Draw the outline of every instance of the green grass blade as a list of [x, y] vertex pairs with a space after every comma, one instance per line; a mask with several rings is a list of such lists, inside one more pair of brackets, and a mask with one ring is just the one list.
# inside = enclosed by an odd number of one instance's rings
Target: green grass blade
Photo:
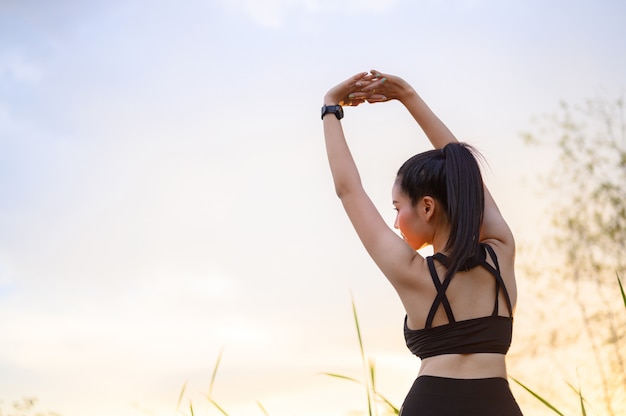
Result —
[[191, 399], [189, 404], [190, 408], [191, 416], [194, 416], [194, 412], [193, 407]]
[[375, 362], [372, 358], [369, 361], [368, 367], [369, 365], [369, 370], [370, 384], [373, 392], [376, 392], [375, 377]]
[[381, 394], [377, 392], [375, 392], [376, 397], [383, 401], [389, 408], [393, 413], [393, 414], [398, 415], [399, 413], [399, 408], [398, 408], [385, 397]]
[[575, 388], [573, 385], [568, 382], [568, 386], [579, 396], [580, 403], [582, 416], [586, 416], [587, 415], [584, 403], [586, 401], [583, 396], [582, 394], [582, 390], [580, 389]]
[[[352, 306], [355, 323], [356, 328], [358, 337], [359, 344], [363, 366], [367, 374], [367, 362], [365, 354], [364, 349], [358, 317], [355, 303], [353, 295], [352, 298]], [[372, 401], [370, 389], [366, 380], [365, 386], [366, 388], [367, 403], [368, 405], [368, 415], [373, 416], [372, 407]]]
[[[391, 411], [395, 414], [399, 414], [399, 409], [389, 400], [384, 396], [378, 392], [374, 391], [375, 396], [387, 405]], [[320, 374], [322, 374], [327, 376], [349, 381], [358, 384], [363, 385], [363, 382], [354, 378], [339, 374], [325, 372]]]
[[620, 289], [621, 293], [625, 308], [626, 308], [626, 295], [620, 277], [618, 273], [616, 273], [618, 282]]
[[213, 400], [214, 399], [208, 398], [209, 402], [215, 407], [217, 408], [217, 409], [222, 415], [227, 416], [228, 416], [228, 413]]
[[512, 377], [511, 378], [512, 380], [519, 385], [536, 398], [541, 402], [547, 407], [556, 413], [561, 416], [565, 416], [564, 414], [555, 408], [555, 407], [542, 397], [526, 386], [518, 380]]
[[[369, 364], [370, 374], [370, 378], [372, 391], [375, 397], [386, 404], [394, 414], [399, 414], [399, 409], [395, 407], [392, 403], [381, 394], [377, 390], [376, 386], [375, 369], [375, 363], [374, 359], [370, 359]], [[377, 409], [375, 409], [377, 414], [378, 414]]]
[[355, 379], [351, 377], [346, 376], [334, 373], [328, 373], [324, 372], [326, 373], [321, 373], [323, 374], [331, 377], [338, 378], [350, 381], [362, 385], [363, 383], [362, 381]]
[[352, 307], [355, 325], [357, 333], [363, 366], [365, 374], [365, 380], [364, 382], [351, 377], [339, 374], [325, 372], [320, 374], [345, 380], [365, 386], [367, 395], [369, 416], [373, 416], [373, 412], [378, 416], [378, 405], [376, 404], [383, 402], [393, 414], [398, 415], [400, 410], [395, 406], [386, 398], [376, 391], [376, 373], [375, 362], [372, 358], [368, 361], [365, 354], [363, 341], [360, 328], [354, 297], [351, 295], [352, 303]]
[[259, 407], [265, 416], [269, 416], [269, 414], [265, 408], [264, 408], [260, 402], [257, 402], [258, 407]]
[[371, 391], [374, 396], [374, 412], [376, 416], [378, 416], [378, 407], [376, 404], [376, 399], [375, 399], [377, 394], [376, 390], [375, 373], [375, 362], [372, 358], [368, 361], [369, 375], [369, 382], [370, 380]]
[[219, 352], [217, 360], [213, 370], [212, 376], [210, 382], [209, 388], [207, 396], [210, 399], [212, 395], [213, 388], [215, 381], [217, 373], [222, 357], [223, 351], [223, 347], [222, 347]]
[[180, 407], [181, 403], [185, 393], [187, 385], [187, 382], [185, 382], [180, 392], [179, 397], [177, 402], [176, 411], [178, 414]]
[[358, 317], [354, 300], [354, 298], [352, 298], [352, 306], [354, 319], [357, 332], [358, 339], [361, 355], [362, 360], [364, 367], [366, 364], [366, 360], [365, 356], [363, 343], [361, 333]]

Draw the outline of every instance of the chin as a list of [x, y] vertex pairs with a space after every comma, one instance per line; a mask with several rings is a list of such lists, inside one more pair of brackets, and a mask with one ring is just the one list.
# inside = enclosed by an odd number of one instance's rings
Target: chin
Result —
[[430, 245], [430, 243], [424, 242], [417, 242], [408, 240], [406, 237], [403, 237], [404, 241], [413, 249], [416, 251], [426, 247]]
[[416, 247], [413, 248], [417, 251], [418, 250], [419, 250], [423, 249], [431, 245], [430, 243], [424, 243]]

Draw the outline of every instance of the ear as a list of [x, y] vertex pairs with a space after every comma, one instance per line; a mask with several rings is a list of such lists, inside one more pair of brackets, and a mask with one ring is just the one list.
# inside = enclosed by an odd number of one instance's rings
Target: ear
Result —
[[430, 221], [434, 217], [436, 208], [436, 203], [435, 199], [429, 196], [424, 196], [422, 199], [422, 203], [420, 207], [420, 208], [422, 212], [421, 212], [425, 217], [426, 221]]

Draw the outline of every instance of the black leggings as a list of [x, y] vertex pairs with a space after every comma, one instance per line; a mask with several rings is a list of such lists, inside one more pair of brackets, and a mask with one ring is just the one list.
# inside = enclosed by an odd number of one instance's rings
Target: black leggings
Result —
[[461, 416], [521, 416], [522, 413], [511, 392], [507, 380], [503, 378], [463, 379], [446, 378], [430, 376], [421, 376], [416, 379], [405, 400], [400, 411], [400, 416]]

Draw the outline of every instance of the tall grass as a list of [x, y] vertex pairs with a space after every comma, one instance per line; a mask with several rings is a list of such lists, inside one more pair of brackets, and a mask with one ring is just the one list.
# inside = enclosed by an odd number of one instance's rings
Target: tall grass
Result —
[[[528, 392], [534, 397], [538, 400], [549, 409], [555, 413], [561, 416], [566, 416], [545, 398], [515, 378], [511, 377], [512, 380]], [[579, 402], [580, 410], [582, 416], [587, 416], [587, 410], [585, 404], [587, 401], [584, 397], [582, 393], [582, 389], [580, 387], [576, 388], [571, 383], [567, 382], [568, 386], [576, 393]], [[620, 277], [618, 273], [616, 273], [617, 281], [620, 289], [621, 295], [625, 309], [626, 311], [626, 294]], [[578, 384], [580, 385], [580, 380]]]
[[[219, 353], [213, 369], [207, 394], [204, 396], [207, 400], [218, 412], [224, 416], [231, 416], [213, 397], [213, 391], [218, 371], [223, 355], [223, 347]], [[180, 410], [187, 388], [187, 382], [185, 382], [180, 392], [176, 408], [176, 413], [183, 415], [187, 414]], [[260, 402], [256, 402], [257, 405], [264, 416], [269, 416], [269, 414]], [[191, 398], [189, 401], [189, 411], [191, 416], [196, 416]]]
[[[374, 360], [368, 359], [365, 350], [354, 297], [351, 297], [352, 310], [364, 374], [364, 381], [341, 374], [325, 372], [321, 374], [331, 377], [348, 381], [362, 385], [365, 389], [366, 403], [369, 416], [379, 416], [379, 404], [383, 405], [383, 414], [399, 415], [399, 408], [379, 392], [376, 387], [376, 369]], [[213, 407], [219, 411], [223, 416], [231, 416], [213, 397], [213, 390], [223, 353], [223, 348], [219, 353], [212, 372], [208, 391], [205, 397]], [[513, 381], [542, 403], [548, 409], [560, 416], [566, 415], [544, 397], [516, 378], [510, 377]], [[567, 383], [577, 396], [582, 416], [587, 416], [586, 401], [582, 393], [582, 389]], [[179, 395], [176, 410], [178, 414], [187, 415], [180, 410], [187, 388], [187, 383], [184, 383]], [[625, 309], [626, 311], [626, 294], [619, 273], [617, 279]], [[257, 405], [264, 416], [270, 415], [259, 401]], [[189, 411], [191, 416], [195, 416], [193, 404], [189, 399]]]
[[359, 380], [351, 377], [339, 374], [326, 372], [322, 374], [332, 377], [345, 380], [363, 385], [365, 389], [367, 407], [369, 416], [379, 416], [378, 403], [383, 404], [388, 414], [389, 412], [393, 415], [399, 415], [399, 409], [380, 393], [376, 390], [376, 374], [374, 360], [370, 359], [368, 360], [366, 356], [354, 298], [352, 295], [351, 297], [352, 308], [355, 326], [357, 334], [364, 374], [364, 381]]

